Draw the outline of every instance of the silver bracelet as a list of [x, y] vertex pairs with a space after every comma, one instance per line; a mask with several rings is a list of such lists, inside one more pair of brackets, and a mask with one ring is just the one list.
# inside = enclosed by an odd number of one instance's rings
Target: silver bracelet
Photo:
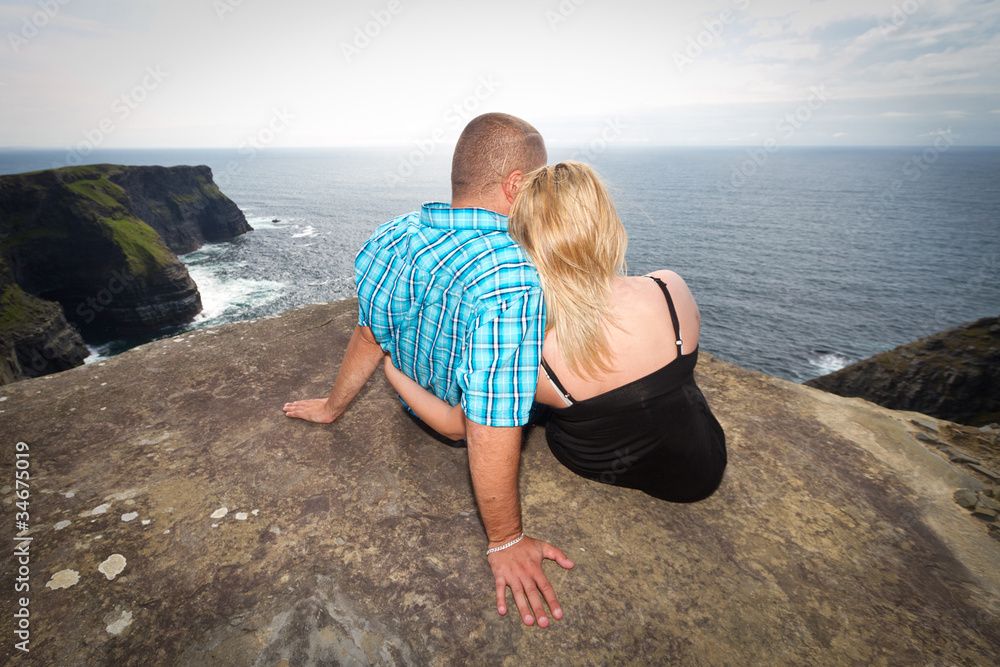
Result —
[[488, 556], [494, 553], [508, 548], [516, 544], [522, 540], [526, 536], [523, 532], [519, 537], [508, 543], [501, 546], [492, 548], [487, 550], [486, 555]]

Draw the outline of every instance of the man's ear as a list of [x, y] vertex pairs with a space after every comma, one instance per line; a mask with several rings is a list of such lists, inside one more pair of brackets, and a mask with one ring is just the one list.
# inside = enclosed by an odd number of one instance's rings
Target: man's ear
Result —
[[521, 188], [524, 178], [522, 170], [513, 170], [503, 182], [502, 187], [504, 195], [509, 204], [513, 202]]

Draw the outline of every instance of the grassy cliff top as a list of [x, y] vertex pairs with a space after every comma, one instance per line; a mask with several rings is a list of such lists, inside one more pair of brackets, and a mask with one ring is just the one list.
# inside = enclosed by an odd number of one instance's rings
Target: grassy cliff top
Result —
[[5, 215], [0, 223], [0, 252], [9, 253], [16, 252], [19, 245], [39, 242], [48, 239], [68, 239], [86, 232], [86, 226], [92, 226], [91, 232], [111, 241], [122, 250], [131, 273], [140, 278], [152, 275], [178, 260], [154, 230], [134, 214], [128, 193], [109, 178], [132, 168], [115, 165], [88, 165], [0, 177], [0, 185], [19, 190], [16, 201], [12, 196], [0, 199], [0, 207], [14, 209]]

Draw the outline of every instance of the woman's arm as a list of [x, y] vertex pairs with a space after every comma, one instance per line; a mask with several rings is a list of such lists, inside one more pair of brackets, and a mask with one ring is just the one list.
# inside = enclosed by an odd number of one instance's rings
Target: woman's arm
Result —
[[384, 364], [386, 378], [413, 412], [425, 423], [442, 435], [453, 440], [460, 440], [466, 438], [465, 416], [461, 406], [452, 406], [436, 396], [400, 371], [393, 364], [390, 356], [386, 354]]

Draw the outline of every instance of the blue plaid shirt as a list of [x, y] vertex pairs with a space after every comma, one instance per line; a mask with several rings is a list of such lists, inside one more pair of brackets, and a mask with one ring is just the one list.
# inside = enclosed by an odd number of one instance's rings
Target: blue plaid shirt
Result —
[[461, 404], [467, 417], [481, 425], [507, 427], [527, 424], [534, 396], [544, 334], [544, 303], [537, 273], [521, 248], [507, 234], [507, 217], [479, 208], [452, 209], [445, 203], [428, 203], [418, 212], [399, 217], [378, 227], [355, 260], [360, 325], [370, 327], [378, 343], [391, 354], [396, 367], [451, 405]]

